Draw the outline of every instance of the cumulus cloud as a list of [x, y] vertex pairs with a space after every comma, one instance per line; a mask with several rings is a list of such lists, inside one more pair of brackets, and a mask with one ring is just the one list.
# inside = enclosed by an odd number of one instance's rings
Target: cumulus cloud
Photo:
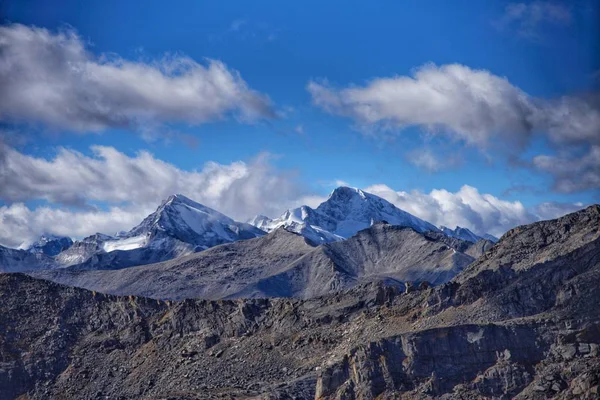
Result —
[[83, 132], [117, 127], [134, 128], [139, 126], [173, 122], [200, 124], [232, 114], [244, 120], [274, 116], [268, 97], [250, 89], [237, 71], [230, 69], [219, 61], [210, 60], [204, 65], [184, 56], [174, 55], [150, 62], [132, 61], [113, 55], [94, 55], [86, 47], [86, 43], [73, 29], [54, 32], [41, 28], [12, 24], [0, 28], [0, 120], [41, 123], [55, 128]]
[[535, 1], [528, 3], [510, 3], [506, 5], [503, 16], [496, 22], [496, 26], [500, 29], [513, 30], [519, 35], [528, 39], [534, 40], [538, 40], [540, 36], [540, 28], [544, 25], [560, 25], [565, 26], [571, 24], [572, 20], [572, 14], [570, 9], [563, 4], [555, 1]]
[[590, 146], [589, 151], [579, 157], [575, 157], [570, 154], [554, 156], [546, 155], [538, 155], [533, 158], [533, 163], [534, 167], [541, 171], [551, 174], [554, 180], [553, 187], [556, 191], [564, 193], [571, 193], [584, 190], [593, 189], [600, 190], [600, 145]]
[[508, 230], [518, 225], [530, 223], [542, 219], [551, 219], [582, 208], [583, 204], [566, 204], [546, 203], [530, 209], [525, 207], [521, 202], [517, 201], [512, 202], [500, 199], [490, 194], [481, 193], [474, 187], [467, 185], [462, 186], [457, 192], [452, 192], [442, 189], [435, 189], [428, 193], [417, 191], [396, 191], [382, 183], [365, 188], [365, 190], [386, 199], [398, 207], [438, 226], [442, 225], [453, 228], [457, 226], [465, 227], [480, 235], [488, 233], [499, 237]]
[[583, 144], [600, 144], [600, 94], [596, 93], [582, 97], [576, 97], [564, 96], [556, 100], [550, 101], [538, 109], [535, 124], [540, 130], [545, 132], [553, 143], [561, 147], [572, 144], [576, 145]]
[[432, 132], [440, 132], [473, 145], [486, 147], [493, 141], [504, 143], [509, 142], [513, 151], [528, 143], [530, 136], [537, 131], [548, 132], [551, 140], [557, 143], [599, 141], [600, 108], [594, 99], [566, 97], [553, 101], [532, 97], [502, 77], [497, 76], [486, 70], [476, 70], [460, 64], [439, 65], [427, 64], [416, 69], [413, 76], [398, 76], [390, 78], [376, 78], [363, 87], [355, 86], [336, 90], [326, 83], [309, 82], [307, 87], [315, 104], [330, 113], [349, 117], [360, 125], [403, 128], [409, 126], [418, 126]]
[[[324, 82], [310, 81], [307, 87], [314, 104], [329, 113], [348, 117], [360, 126], [377, 129], [401, 129], [408, 126], [416, 126], [434, 134], [443, 134], [458, 141], [477, 147], [488, 153], [492, 149], [513, 158], [521, 153], [534, 134], [545, 135], [551, 146], [561, 149], [564, 161], [577, 165], [578, 150], [581, 146], [588, 147], [600, 144], [600, 102], [597, 94], [576, 97], [566, 96], [551, 100], [533, 97], [503, 78], [485, 70], [475, 70], [463, 65], [455, 64], [438, 66], [427, 64], [415, 70], [414, 75], [374, 79], [363, 86], [353, 86], [337, 89]], [[430, 171], [440, 170], [439, 162], [431, 152], [419, 151], [407, 155], [409, 162]], [[571, 185], [579, 191], [593, 186], [593, 175], [599, 166], [598, 161], [591, 157], [582, 169], [578, 169], [588, 177], [586, 183]], [[559, 178], [560, 173], [550, 168], [541, 167], [537, 170], [553, 173]]]
[[32, 210], [22, 203], [15, 203], [10, 205], [0, 207], [0, 245], [16, 248], [31, 243], [44, 233], [50, 233], [63, 236], [76, 237], [84, 237], [97, 232], [112, 234], [122, 230], [127, 230], [140, 223], [144, 217], [153, 212], [156, 207], [149, 204], [139, 205], [132, 205], [125, 207], [112, 207], [105, 211], [95, 210], [76, 210], [58, 209], [45, 206], [39, 207]]
[[[108, 233], [130, 229], [156, 208], [160, 201], [175, 193], [180, 193], [241, 221], [259, 212], [277, 216], [286, 208], [299, 201], [309, 201], [313, 199], [296, 180], [294, 171], [280, 171], [271, 164], [269, 154], [261, 154], [249, 162], [239, 161], [228, 164], [208, 162], [201, 169], [188, 171], [156, 158], [147, 151], [142, 151], [131, 157], [111, 147], [97, 146], [92, 147], [92, 157], [62, 147], [52, 159], [38, 158], [24, 154], [5, 145], [0, 152], [0, 199], [13, 204], [0, 208], [0, 243], [13, 245], [17, 242], [28, 241], [45, 232], [81, 237], [99, 231]], [[59, 209], [45, 206], [30, 210], [21, 203], [33, 199], [46, 200], [50, 203], [70, 206]], [[95, 207], [97, 203], [109, 204], [108, 210]]]
[[[294, 171], [282, 171], [273, 166], [269, 154], [261, 154], [247, 162], [240, 161], [227, 164], [208, 162], [197, 170], [183, 170], [154, 156], [145, 150], [130, 156], [111, 147], [93, 146], [91, 156], [61, 147], [53, 157], [47, 159], [26, 155], [6, 145], [0, 148], [0, 200], [10, 203], [0, 207], [0, 244], [15, 247], [34, 240], [43, 233], [82, 237], [98, 232], [111, 233], [132, 228], [155, 209], [162, 200], [174, 193], [180, 193], [239, 220], [259, 213], [277, 217], [284, 209], [305, 204], [315, 207], [327, 198], [305, 189], [296, 179]], [[388, 200], [405, 210], [437, 225], [466, 227], [479, 234], [488, 233], [498, 235], [517, 225], [559, 216], [584, 206], [580, 204], [543, 203], [533, 208], [526, 208], [519, 201], [509, 202], [488, 194], [482, 194], [475, 187], [465, 186], [455, 193], [440, 188], [429, 193], [395, 191], [387, 186], [379, 184], [364, 189]], [[24, 203], [33, 200], [45, 200], [50, 204], [31, 208]], [[335, 185], [348, 185], [341, 181], [335, 181]]]
[[398, 76], [390, 78], [376, 78], [363, 87], [350, 87], [338, 90], [331, 87], [326, 83], [309, 82], [308, 89], [312, 97], [314, 104], [331, 113], [352, 118], [360, 125], [391, 127], [419, 126], [431, 131], [441, 131], [474, 145], [486, 146], [494, 136], [501, 135], [502, 139], [515, 143], [524, 143], [531, 131], [535, 108], [526, 94], [507, 80], [484, 70], [475, 70], [463, 65], [455, 64], [439, 66], [428, 64], [415, 70], [414, 76]]

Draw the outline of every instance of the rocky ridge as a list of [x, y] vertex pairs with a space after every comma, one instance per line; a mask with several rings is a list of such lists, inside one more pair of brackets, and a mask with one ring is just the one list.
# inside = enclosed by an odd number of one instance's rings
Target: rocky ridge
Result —
[[380, 223], [359, 232], [354, 236], [344, 241], [328, 243], [317, 246], [302, 235], [280, 228], [263, 237], [221, 245], [189, 256], [156, 264], [132, 267], [124, 269], [84, 271], [69, 269], [42, 271], [33, 275], [57, 282], [112, 294], [131, 294], [163, 299], [180, 299], [194, 297], [217, 299], [221, 298], [282, 297], [309, 298], [347, 289], [366, 283], [384, 281], [403, 287], [405, 281], [435, 284], [447, 282], [489, 247], [489, 242], [474, 244], [446, 236], [439, 232], [420, 233], [408, 228]]

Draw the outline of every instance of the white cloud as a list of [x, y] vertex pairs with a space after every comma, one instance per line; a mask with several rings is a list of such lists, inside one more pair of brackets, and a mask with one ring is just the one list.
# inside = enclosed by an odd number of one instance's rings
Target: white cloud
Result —
[[444, 153], [440, 152], [434, 152], [430, 147], [425, 147], [423, 148], [419, 148], [409, 152], [406, 157], [409, 162], [417, 167], [430, 172], [436, 172], [453, 168], [461, 164], [462, 160], [455, 154], [447, 152]]
[[528, 39], [535, 40], [539, 40], [540, 36], [540, 29], [542, 25], [560, 25], [565, 26], [571, 24], [572, 20], [572, 14], [570, 9], [563, 4], [555, 1], [534, 1], [527, 3], [510, 3], [506, 5], [503, 16], [496, 22], [496, 26], [501, 29], [514, 30], [519, 35]]
[[[268, 154], [262, 154], [248, 162], [238, 161], [230, 164], [206, 163], [200, 170], [184, 170], [158, 159], [145, 150], [129, 156], [111, 147], [93, 146], [91, 156], [61, 147], [53, 158], [47, 159], [27, 155], [4, 145], [0, 150], [0, 199], [10, 204], [0, 207], [0, 244], [14, 247], [33, 240], [43, 233], [82, 237], [98, 232], [111, 233], [132, 228], [155, 209], [162, 200], [174, 193], [180, 193], [239, 220], [259, 213], [277, 217], [285, 209], [306, 204], [314, 208], [327, 198], [308, 191], [297, 182], [294, 172], [279, 170], [272, 165]], [[437, 225], [464, 226], [478, 233], [490, 233], [498, 235], [515, 226], [544, 218], [553, 218], [581, 207], [581, 204], [544, 203], [528, 209], [519, 202], [505, 201], [466, 185], [455, 193], [440, 189], [428, 193], [395, 191], [387, 186], [379, 184], [364, 189], [388, 200], [405, 210]], [[23, 202], [37, 199], [46, 200], [53, 206], [26, 207]], [[106, 204], [108, 208], [97, 208], [96, 203]], [[336, 185], [348, 185], [342, 181], [335, 181]], [[55, 205], [72, 206], [59, 208]]]
[[86, 47], [86, 43], [72, 30], [53, 32], [46, 29], [14, 24], [0, 27], [0, 120], [41, 123], [55, 128], [76, 131], [98, 131], [112, 127], [133, 127], [173, 122], [200, 124], [232, 114], [244, 120], [274, 116], [269, 101], [265, 96], [250, 89], [238, 72], [227, 68], [222, 62], [209, 60], [205, 66], [185, 56], [175, 55], [151, 62], [131, 61], [112, 55], [94, 55]]
[[24, 244], [31, 243], [44, 233], [50, 233], [63, 236], [78, 237], [84, 237], [97, 232], [112, 234], [122, 230], [127, 230], [140, 223], [144, 217], [153, 212], [156, 206], [144, 205], [132, 205], [128, 207], [113, 207], [106, 211], [92, 210], [84, 210], [72, 211], [47, 207], [39, 207], [33, 210], [21, 203], [16, 203], [0, 207], [0, 245], [11, 247], [18, 247]]
[[571, 193], [584, 190], [593, 189], [600, 190], [600, 145], [590, 146], [589, 151], [578, 157], [569, 154], [556, 156], [544, 155], [538, 155], [533, 158], [533, 163], [534, 167], [553, 176], [554, 180], [553, 186], [556, 191], [566, 193]]
[[517, 200], [513, 202], [502, 200], [490, 194], [482, 194], [476, 188], [466, 185], [462, 186], [457, 192], [452, 192], [442, 189], [435, 189], [428, 193], [417, 191], [395, 191], [386, 185], [378, 184], [366, 188], [365, 190], [384, 198], [404, 210], [438, 226], [443, 225], [453, 228], [457, 226], [465, 227], [478, 234], [489, 233], [499, 237], [506, 231], [518, 225], [530, 223], [537, 220], [554, 218], [576, 210], [582, 207], [582, 204], [565, 204], [545, 203], [535, 208], [529, 209]]
[[580, 98], [565, 96], [554, 101], [548, 102], [539, 108], [536, 118], [535, 125], [541, 130], [547, 133], [550, 140], [562, 149], [565, 144], [600, 144], [600, 97], [597, 92], [595, 95], [588, 96]]
[[476, 70], [457, 64], [438, 66], [429, 63], [415, 70], [414, 77], [398, 76], [390, 78], [376, 78], [363, 87], [352, 86], [344, 89], [336, 90], [327, 85], [311, 81], [308, 85], [314, 104], [331, 113], [349, 117], [356, 121], [359, 125], [393, 127], [419, 126], [431, 131], [441, 131], [471, 144], [486, 147], [495, 136], [501, 136], [502, 140], [520, 144], [525, 143], [531, 131], [531, 122], [534, 117], [535, 109], [527, 95], [504, 78], [496, 76], [485, 70]]
[[455, 151], [435, 151], [428, 146], [422, 148], [418, 148], [406, 154], [407, 161], [417, 167], [433, 173], [454, 168], [462, 164], [463, 160], [457, 155]]
[[512, 151], [518, 151], [528, 142], [531, 135], [537, 131], [547, 132], [549, 139], [556, 143], [599, 142], [600, 111], [595, 98], [563, 97], [555, 101], [531, 97], [521, 89], [513, 85], [505, 78], [497, 76], [486, 70], [475, 70], [461, 64], [453, 64], [438, 66], [427, 64], [416, 69], [413, 76], [398, 76], [390, 78], [376, 78], [363, 87], [353, 86], [337, 90], [328, 85], [310, 81], [307, 87], [315, 104], [330, 113], [349, 117], [360, 125], [402, 128], [408, 126], [418, 126], [432, 132], [440, 132], [473, 145], [487, 147], [491, 142], [508, 143]]
[[[50, 160], [23, 154], [5, 145], [0, 151], [0, 199], [14, 204], [0, 208], [0, 243], [12, 245], [31, 240], [45, 232], [80, 237], [100, 231], [107, 233], [130, 229], [156, 208], [160, 202], [171, 194], [180, 193], [241, 221], [259, 212], [277, 216], [294, 202], [315, 200], [297, 182], [294, 171], [280, 171], [271, 164], [269, 154], [261, 154], [249, 162], [240, 161], [224, 165], [209, 161], [199, 170], [185, 171], [156, 158], [148, 152], [142, 151], [131, 157], [111, 147], [92, 146], [93, 155], [89, 156], [63, 148]], [[44, 199], [51, 203], [75, 206], [75, 211], [64, 208], [60, 210], [50, 207], [41, 207], [31, 210], [19, 203], [35, 199]], [[93, 208], [98, 201], [113, 206], [106, 210]]]
[[[552, 148], [560, 148], [563, 161], [572, 164], [581, 163], [577, 159], [582, 145], [592, 152], [591, 146], [600, 145], [600, 102], [597, 94], [578, 97], [566, 96], [552, 100], [532, 97], [508, 81], [485, 70], [475, 70], [463, 65], [455, 64], [439, 66], [428, 64], [415, 70], [413, 76], [399, 76], [373, 79], [365, 85], [336, 89], [325, 83], [309, 82], [307, 89], [311, 93], [314, 104], [328, 112], [350, 118], [360, 126], [375, 129], [403, 128], [409, 126], [417, 126], [433, 134], [443, 134], [460, 142], [476, 146], [489, 155], [493, 149], [495, 155], [515, 157], [521, 153], [534, 134], [544, 134]], [[584, 190], [594, 186], [600, 161], [590, 158], [586, 167], [586, 183], [572, 182], [568, 190], [562, 185], [556, 186], [562, 191]], [[415, 165], [430, 171], [440, 170], [440, 163], [430, 150], [407, 154], [408, 160]], [[569, 177], [554, 168], [541, 167], [537, 170], [552, 173], [557, 180], [565, 180]], [[572, 175], [571, 179], [581, 179], [579, 175]]]
[[427, 149], [418, 149], [409, 153], [407, 157], [408, 161], [412, 164], [418, 167], [426, 170], [431, 172], [435, 172], [439, 171], [442, 167], [442, 163], [440, 163], [439, 159], [435, 156], [431, 150]]

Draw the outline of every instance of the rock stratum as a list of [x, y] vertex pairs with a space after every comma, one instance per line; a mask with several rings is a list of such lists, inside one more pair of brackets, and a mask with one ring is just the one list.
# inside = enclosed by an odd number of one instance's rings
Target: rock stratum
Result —
[[3, 398], [38, 399], [233, 399], [510, 399], [598, 399], [600, 374], [600, 206], [596, 205], [562, 218], [515, 228], [503, 236], [498, 243], [448, 282], [434, 287], [427, 285], [388, 286], [386, 282], [358, 283], [348, 290], [306, 299], [276, 298], [164, 301], [142, 297], [108, 295], [17, 274], [0, 274], [0, 393]]

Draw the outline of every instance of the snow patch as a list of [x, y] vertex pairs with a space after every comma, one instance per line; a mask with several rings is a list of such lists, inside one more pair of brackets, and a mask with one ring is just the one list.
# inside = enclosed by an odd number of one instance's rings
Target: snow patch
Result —
[[468, 332], [467, 335], [467, 341], [470, 343], [475, 343], [483, 339], [484, 333], [483, 329], [478, 330], [480, 331], [474, 332]]
[[132, 250], [146, 246], [147, 239], [145, 235], [141, 235], [139, 236], [135, 236], [130, 238], [115, 240], [108, 241], [103, 243], [102, 247], [105, 252], [110, 252], [118, 250], [122, 250], [124, 251], [128, 250]]

